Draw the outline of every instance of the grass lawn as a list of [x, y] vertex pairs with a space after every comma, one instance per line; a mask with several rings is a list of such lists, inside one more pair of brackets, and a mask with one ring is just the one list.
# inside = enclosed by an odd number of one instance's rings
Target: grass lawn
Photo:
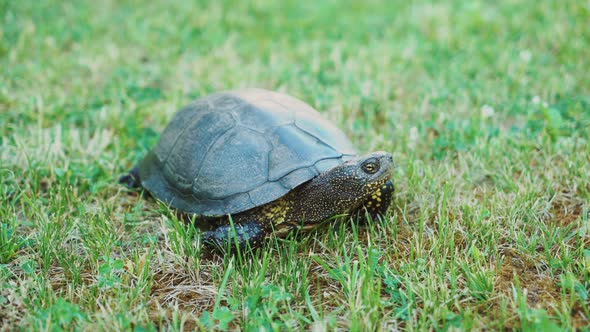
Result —
[[[590, 1], [537, 1], [533, 0], [479, 1], [276, 1], [230, 2], [210, 1], [30, 1], [0, 0], [0, 330], [131, 330], [182, 329], [373, 330], [521, 329], [530, 330], [590, 328]], [[387, 150], [395, 155], [395, 203], [386, 220], [364, 227], [347, 221], [306, 234], [270, 240], [256, 253], [224, 257], [201, 254], [198, 231], [179, 220], [166, 207], [121, 188], [115, 181], [153, 146], [176, 109], [205, 94], [240, 87], [260, 87], [285, 92], [308, 102], [344, 130], [361, 151]]]

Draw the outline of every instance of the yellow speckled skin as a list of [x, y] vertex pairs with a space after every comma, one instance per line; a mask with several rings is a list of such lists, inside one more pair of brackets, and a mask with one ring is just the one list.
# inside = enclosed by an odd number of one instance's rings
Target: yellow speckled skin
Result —
[[366, 221], [367, 217], [365, 212], [368, 213], [372, 220], [374, 220], [384, 215], [388, 208], [392, 200], [393, 195], [394, 191], [394, 186], [392, 181], [388, 181], [373, 192], [370, 199], [364, 203], [363, 208], [357, 211], [357, 215], [362, 221]]
[[393, 163], [391, 155], [384, 152], [375, 152], [346, 162], [323, 173], [296, 188], [278, 200], [259, 207], [254, 208], [227, 218], [218, 219], [215, 223], [218, 227], [203, 234], [204, 242], [219, 247], [227, 247], [237, 243], [240, 248], [253, 247], [261, 243], [264, 238], [271, 234], [285, 234], [293, 229], [317, 224], [335, 215], [348, 214], [352, 216], [364, 216], [366, 210], [373, 219], [385, 214], [390, 204], [394, 188], [391, 178]]

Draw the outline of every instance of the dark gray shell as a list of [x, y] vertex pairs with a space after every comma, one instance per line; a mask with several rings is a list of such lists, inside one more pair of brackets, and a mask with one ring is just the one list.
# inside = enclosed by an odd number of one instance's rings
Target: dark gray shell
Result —
[[283, 94], [259, 89], [244, 89], [219, 93], [202, 98], [177, 112], [163, 132], [159, 142], [140, 164], [140, 178], [143, 186], [157, 198], [175, 208], [185, 212], [208, 216], [216, 216], [241, 212], [276, 200], [300, 184], [356, 155], [355, 149], [347, 137], [337, 128], [304, 102]]

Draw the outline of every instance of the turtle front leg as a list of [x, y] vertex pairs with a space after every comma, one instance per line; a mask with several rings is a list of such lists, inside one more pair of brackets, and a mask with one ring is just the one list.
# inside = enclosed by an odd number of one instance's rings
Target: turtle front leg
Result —
[[373, 220], [377, 220], [385, 215], [392, 201], [394, 190], [394, 185], [392, 180], [390, 180], [376, 190], [367, 201], [363, 204], [362, 208], [357, 211], [357, 213], [353, 214], [358, 216], [359, 220], [363, 223], [367, 221], [367, 215]]
[[236, 251], [236, 244], [241, 252], [249, 248], [254, 248], [260, 245], [267, 233], [264, 227], [257, 221], [252, 221], [231, 225], [229, 224], [220, 226], [213, 230], [204, 232], [202, 236], [203, 243], [208, 247], [224, 251], [229, 248], [230, 251]]

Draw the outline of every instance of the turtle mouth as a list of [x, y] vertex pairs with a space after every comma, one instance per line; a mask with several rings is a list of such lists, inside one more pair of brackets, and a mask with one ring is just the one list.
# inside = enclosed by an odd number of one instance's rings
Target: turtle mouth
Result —
[[358, 200], [358, 201], [348, 212], [348, 214], [352, 213], [363, 207], [367, 202], [367, 200], [371, 198], [375, 193], [381, 190], [386, 184], [388, 182], [392, 180], [392, 176], [391, 171], [381, 173], [378, 178], [367, 185], [367, 189], [365, 193], [362, 198]]

